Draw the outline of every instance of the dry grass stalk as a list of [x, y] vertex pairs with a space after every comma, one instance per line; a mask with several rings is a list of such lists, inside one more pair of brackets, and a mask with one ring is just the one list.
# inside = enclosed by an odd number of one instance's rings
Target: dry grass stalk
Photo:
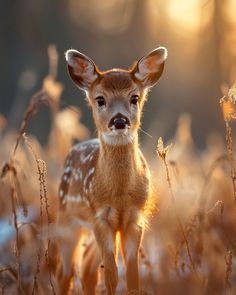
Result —
[[223, 230], [223, 232], [224, 240], [228, 242], [230, 246], [234, 251], [235, 254], [236, 252], [236, 247], [231, 238], [228, 234], [227, 231], [226, 226], [225, 226], [223, 218], [225, 205], [223, 201], [219, 201], [216, 203], [218, 203], [216, 207], [215, 208], [218, 206], [220, 206], [220, 218], [221, 226]]
[[236, 204], [236, 172], [234, 158], [233, 154], [234, 150], [233, 140], [232, 133], [232, 129], [229, 122], [227, 121], [225, 122], [226, 126], [226, 140], [227, 144], [228, 158], [229, 161], [231, 166], [231, 176], [233, 187], [233, 192], [235, 204]]
[[[15, 270], [10, 267], [0, 267], [0, 274], [4, 273], [8, 274], [9, 277], [13, 279], [13, 280], [17, 282], [17, 274]], [[0, 295], [4, 295], [5, 293], [5, 285], [7, 284], [3, 283], [5, 284], [1, 284], [0, 287]]]
[[26, 144], [32, 153], [36, 163], [38, 171], [39, 179], [38, 177], [39, 182], [40, 194], [40, 241], [40, 245], [37, 257], [36, 271], [34, 277], [34, 283], [32, 293], [34, 295], [37, 287], [37, 277], [40, 271], [40, 266], [42, 251], [43, 240], [42, 238], [43, 232], [42, 234], [43, 222], [43, 207], [45, 207], [46, 218], [47, 226], [47, 246], [45, 252], [45, 258], [48, 269], [49, 277], [49, 281], [53, 294], [56, 294], [52, 279], [50, 260], [50, 238], [49, 240], [50, 232], [50, 225], [51, 221], [49, 209], [49, 203], [47, 195], [47, 191], [45, 182], [46, 168], [46, 163], [42, 160], [38, 158], [36, 154], [25, 133], [23, 135]]
[[[14, 181], [11, 179], [11, 197], [12, 209], [14, 224], [15, 232], [16, 236], [15, 253], [16, 261], [17, 277], [17, 281], [18, 291], [22, 290], [21, 289], [21, 283], [20, 258], [20, 250], [19, 235], [18, 222], [17, 218], [16, 205], [16, 201], [17, 197], [16, 192], [14, 185], [13, 186]], [[11, 177], [11, 175], [9, 176]]]
[[233, 142], [232, 129], [230, 123], [230, 122], [235, 120], [236, 118], [236, 105], [235, 107], [236, 99], [236, 84], [234, 84], [229, 90], [227, 95], [220, 99], [220, 103], [223, 113], [224, 120], [225, 122], [226, 134], [226, 138], [227, 150], [228, 160], [230, 164], [231, 170], [231, 176], [233, 187], [233, 192], [235, 204], [236, 204], [236, 171], [234, 157], [234, 146]]
[[49, 61], [49, 74], [44, 80], [42, 89], [38, 92], [31, 98], [30, 103], [28, 107], [23, 116], [23, 117], [18, 135], [15, 146], [13, 152], [13, 156], [15, 156], [16, 151], [20, 141], [25, 131], [29, 121], [32, 116], [37, 113], [38, 110], [42, 103], [49, 103], [49, 105], [52, 100], [54, 106], [56, 103], [56, 107], [50, 106], [53, 108], [58, 108], [58, 102], [62, 92], [63, 88], [61, 84], [54, 81], [57, 75], [58, 54], [55, 46], [51, 45], [48, 49]]
[[220, 208], [220, 212], [221, 212], [220, 216], [221, 214], [221, 220], [222, 218], [224, 208], [223, 210], [223, 208], [224, 204], [222, 200], [218, 200], [213, 206], [213, 207], [209, 209], [206, 213], [207, 214], [209, 214], [216, 210], [219, 206]]
[[13, 217], [13, 223], [15, 231], [16, 238], [15, 242], [15, 246], [14, 250], [15, 254], [16, 262], [15, 262], [17, 278], [17, 284], [18, 292], [20, 292], [21, 288], [21, 273], [20, 268], [21, 270], [20, 263], [20, 249], [19, 236], [19, 232], [17, 214], [16, 208], [17, 200], [17, 194], [14, 180], [16, 176], [17, 173], [12, 159], [10, 159], [10, 161], [3, 166], [1, 173], [1, 178], [5, 178], [7, 174], [9, 176], [10, 188], [11, 206]]
[[[0, 176], [2, 179], [9, 174], [11, 197], [13, 220], [16, 236], [15, 252], [16, 262], [17, 283], [18, 291], [19, 293], [23, 293], [21, 286], [20, 263], [20, 253], [19, 232], [17, 212], [16, 207], [18, 203], [21, 203], [25, 217], [27, 214], [27, 208], [25, 204], [21, 190], [20, 183], [17, 177], [17, 170], [15, 167], [15, 155], [21, 139], [24, 138], [28, 146], [33, 154], [36, 161], [39, 176], [40, 190], [40, 208], [41, 230], [43, 225], [43, 205], [44, 203], [48, 230], [48, 236], [49, 238], [49, 228], [50, 222], [49, 205], [45, 181], [46, 165], [44, 161], [39, 159], [36, 155], [24, 134], [30, 119], [35, 114], [36, 114], [40, 106], [44, 103], [48, 103], [51, 98], [58, 100], [61, 94], [62, 90], [61, 84], [54, 81], [57, 74], [57, 70], [58, 56], [55, 47], [51, 46], [48, 51], [49, 53], [49, 59], [50, 65], [49, 76], [45, 79], [43, 89], [31, 97], [30, 103], [24, 114], [13, 150], [12, 154], [9, 159], [9, 161], [4, 164], [1, 170]], [[50, 240], [48, 239], [45, 254], [46, 263], [48, 267], [49, 275], [49, 281], [53, 294], [56, 294], [52, 281], [50, 266]], [[40, 271], [41, 251], [41, 243], [37, 257], [37, 264], [34, 279], [33, 294], [36, 290], [37, 280], [37, 276]], [[53, 81], [55, 83], [49, 83]], [[42, 238], [42, 231], [41, 236]]]
[[[20, 257], [19, 236], [16, 207], [18, 196], [15, 183], [19, 183], [16, 176], [17, 175], [17, 171], [15, 167], [15, 155], [21, 139], [24, 133], [29, 121], [30, 117], [37, 112], [39, 106], [45, 98], [45, 94], [41, 91], [32, 97], [30, 104], [28, 108], [24, 114], [22, 122], [20, 128], [12, 154], [8, 162], [4, 164], [4, 165], [1, 171], [1, 178], [5, 178], [7, 174], [9, 174], [11, 194], [12, 210], [15, 231], [16, 233], [16, 240], [15, 255], [16, 259], [17, 279], [18, 291], [21, 290], [20, 264]], [[23, 206], [25, 215], [27, 214], [26, 206]], [[23, 198], [20, 189], [20, 197], [23, 201]]]
[[157, 153], [159, 156], [163, 161], [165, 166], [166, 174], [167, 181], [171, 196], [172, 206], [173, 204], [174, 211], [178, 225], [180, 229], [183, 239], [184, 239], [187, 251], [191, 266], [195, 274], [196, 273], [197, 273], [196, 269], [190, 250], [190, 248], [187, 236], [185, 233], [184, 228], [183, 226], [179, 215], [176, 206], [175, 198], [173, 190], [170, 176], [169, 172], [169, 168], [166, 159], [170, 146], [164, 147], [163, 141], [161, 137], [158, 140], [157, 149]]
[[201, 191], [199, 199], [199, 214], [200, 214], [204, 215], [205, 211], [205, 203], [206, 205], [205, 198], [206, 192], [208, 187], [210, 183], [210, 181], [215, 170], [219, 165], [225, 161], [227, 161], [227, 157], [226, 155], [222, 155], [218, 157], [213, 161], [213, 162], [210, 167], [208, 172], [204, 180], [204, 182]]
[[29, 106], [23, 116], [23, 119], [21, 123], [19, 132], [17, 137], [15, 146], [13, 151], [13, 155], [12, 158], [14, 158], [17, 148], [22, 137], [25, 131], [29, 121], [32, 116], [37, 113], [38, 110], [41, 104], [47, 102], [46, 93], [42, 90], [37, 93], [31, 98]]
[[[235, 237], [236, 230], [235, 223], [235, 210], [230, 197], [234, 192], [231, 188], [234, 177], [233, 173], [228, 177], [221, 163], [230, 160], [230, 168], [234, 170], [233, 157], [234, 150], [232, 137], [233, 129], [233, 122], [236, 118], [235, 98], [236, 84], [221, 104], [226, 125], [228, 157], [223, 155], [219, 157], [214, 156], [215, 160], [206, 173], [200, 174], [208, 164], [205, 151], [202, 158], [197, 157], [187, 163], [186, 172], [190, 165], [204, 168], [191, 178], [190, 182], [184, 177], [185, 167], [183, 162], [170, 162], [168, 158], [168, 148], [163, 147], [163, 141], [159, 145], [160, 158], [166, 163], [161, 168], [166, 173], [167, 182], [164, 177], [159, 189], [163, 185], [163, 193], [159, 197], [165, 199], [165, 192], [170, 189], [172, 203], [176, 204], [177, 215], [181, 218], [182, 227], [185, 235], [180, 236], [179, 223], [176, 227], [176, 217], [169, 219], [164, 209], [160, 210], [160, 214], [153, 224], [152, 230], [146, 238], [149, 256], [145, 256], [145, 249], [140, 251], [141, 264], [146, 273], [141, 273], [142, 281], [142, 288], [152, 290], [153, 294], [178, 294], [180, 289], [183, 294], [235, 294], [234, 266], [233, 262], [236, 254]], [[50, 273], [53, 266], [53, 246], [47, 238], [47, 227], [50, 223], [49, 204], [44, 198], [55, 197], [54, 184], [57, 180], [58, 174], [53, 174], [54, 170], [46, 176], [46, 166], [31, 149], [36, 163], [40, 166], [37, 170], [39, 180], [35, 181], [30, 172], [33, 167], [19, 166], [25, 160], [21, 156], [19, 144], [22, 138], [25, 138], [24, 133], [30, 119], [37, 110], [33, 111], [34, 107], [38, 108], [45, 101], [52, 108], [59, 106], [60, 87], [57, 87], [55, 65], [57, 61], [53, 47], [49, 50], [53, 60], [49, 75], [44, 81], [42, 94], [41, 98], [29, 107], [24, 116], [16, 145], [9, 140], [5, 140], [5, 135], [11, 135], [10, 131], [0, 135], [3, 143], [0, 156], [4, 159], [6, 152], [15, 147], [15, 151], [1, 170], [1, 177], [4, 181], [0, 181], [1, 221], [6, 222], [11, 218], [13, 235], [1, 245], [1, 251], [2, 265], [0, 265], [0, 294], [55, 294]], [[203, 189], [198, 194], [198, 205], [183, 224], [182, 214], [183, 208], [192, 210], [194, 205], [191, 201], [191, 194], [186, 199], [186, 189], [193, 188], [196, 183]], [[23, 200], [25, 186], [29, 196], [37, 195], [32, 187], [38, 188], [38, 181], [40, 186], [39, 214], [31, 215], [36, 209], [35, 198], [27, 197], [27, 202]], [[193, 271], [189, 271], [190, 266], [185, 237], [190, 245], [191, 254], [194, 258], [198, 274], [203, 280], [199, 280]], [[47, 165], [51, 167], [51, 163], [57, 163], [64, 160], [62, 154], [52, 159], [47, 150], [42, 148], [43, 156], [39, 157], [48, 160]], [[30, 222], [22, 222], [18, 209], [19, 205], [23, 207], [24, 212], [27, 216], [27, 205], [30, 210], [29, 218], [35, 218]], [[177, 192], [184, 196], [181, 200], [183, 207], [177, 203]], [[21, 176], [23, 172], [27, 181], [24, 188]], [[175, 259], [175, 264], [178, 277], [173, 272], [173, 259]], [[14, 256], [10, 246], [15, 243]], [[36, 250], [31, 252], [32, 246], [31, 242], [36, 246]], [[121, 279], [120, 284], [124, 291], [125, 285]], [[46, 189], [46, 181], [52, 185]], [[31, 225], [25, 229], [21, 229], [26, 224]], [[207, 156], [213, 157], [207, 149]], [[30, 228], [34, 227], [33, 235]], [[1, 128], [1, 114], [0, 116], [0, 132]], [[55, 136], [61, 139], [53, 130]], [[3, 146], [6, 142], [12, 144]], [[45, 228], [45, 233], [39, 232]], [[35, 258], [31, 260], [32, 252]], [[78, 112], [74, 108], [72, 112]], [[19, 286], [18, 277], [21, 281]], [[185, 260], [187, 255], [187, 264]]]
[[[186, 229], [183, 229], [185, 234], [186, 235], [183, 235], [182, 239], [177, 247], [174, 258], [174, 263], [177, 274], [179, 275], [178, 266], [179, 258], [181, 250], [184, 245], [186, 245], [186, 243], [185, 236], [187, 239], [187, 241], [192, 234], [195, 228], [196, 228], [196, 224], [198, 219], [198, 214], [194, 214], [190, 219], [186, 226]], [[183, 271], [186, 268], [182, 268]], [[183, 267], [183, 264], [182, 265]]]
[[[225, 281], [226, 295], [227, 293], [231, 294], [231, 290], [232, 288], [231, 284], [230, 277], [232, 273], [232, 265], [233, 255], [233, 251], [231, 250], [227, 250], [227, 252], [225, 256], [226, 269], [225, 276]], [[230, 292], [227, 292], [228, 291]]]
[[15, 281], [17, 282], [17, 272], [11, 267], [0, 267], [0, 273], [7, 273], [9, 276], [11, 278]]
[[36, 268], [34, 276], [34, 280], [32, 292], [31, 294], [34, 295], [32, 294], [37, 294], [37, 284], [38, 276], [40, 272], [40, 267], [42, 252], [41, 254], [42, 250], [42, 243], [40, 243], [40, 244], [37, 256]]

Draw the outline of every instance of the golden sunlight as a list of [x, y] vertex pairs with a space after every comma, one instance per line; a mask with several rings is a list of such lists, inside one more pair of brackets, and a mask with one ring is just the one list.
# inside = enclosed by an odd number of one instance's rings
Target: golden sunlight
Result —
[[201, 1], [197, 0], [169, 0], [169, 4], [167, 9], [168, 15], [169, 13], [170, 21], [174, 21], [174, 25], [177, 25], [180, 29], [184, 29], [186, 31], [193, 30], [199, 27], [201, 19]]
[[226, 12], [225, 10], [226, 14], [230, 20], [231, 23], [234, 24], [236, 23], [235, 13], [236, 9], [236, 1], [234, 0], [228, 0], [228, 5], [225, 6]]
[[192, 38], [192, 35], [188, 33], [195, 32], [205, 27], [209, 23], [212, 18], [212, 14], [214, 9], [214, 1], [192, 0], [166, 0], [164, 4], [164, 2], [159, 3], [155, 0], [149, 0], [147, 3], [147, 8], [148, 22], [152, 33], [156, 34], [156, 27], [165, 24], [169, 27], [179, 35], [183, 35], [185, 37]]

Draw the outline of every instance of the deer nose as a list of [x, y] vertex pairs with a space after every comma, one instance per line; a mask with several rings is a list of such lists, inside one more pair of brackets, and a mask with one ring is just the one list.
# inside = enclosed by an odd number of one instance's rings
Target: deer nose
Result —
[[116, 129], [125, 129], [126, 125], [126, 119], [124, 118], [115, 118], [113, 124], [114, 125]]
[[129, 122], [127, 118], [120, 114], [119, 116], [119, 114], [117, 115], [111, 119], [110, 124], [109, 122], [109, 127], [115, 126], [114, 127], [117, 129], [125, 129], [128, 124], [129, 126]]

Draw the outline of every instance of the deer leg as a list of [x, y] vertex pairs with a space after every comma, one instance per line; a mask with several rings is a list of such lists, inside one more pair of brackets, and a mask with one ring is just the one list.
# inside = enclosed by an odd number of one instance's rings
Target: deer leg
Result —
[[95, 291], [97, 283], [97, 270], [99, 265], [101, 261], [98, 251], [98, 250], [97, 246], [93, 238], [92, 242], [90, 240], [86, 246], [86, 247], [82, 257], [81, 268], [81, 280], [82, 284], [83, 292], [84, 295], [90, 295], [95, 294]]
[[[56, 273], [58, 285], [58, 294], [64, 295], [68, 294], [74, 274], [74, 267], [73, 258], [74, 252], [79, 241], [82, 235], [82, 230], [80, 226], [76, 225], [71, 226], [68, 220], [67, 216], [63, 216], [63, 214], [61, 214], [58, 219], [58, 225], [57, 223], [59, 234], [59, 238], [58, 236], [57, 242], [59, 253], [59, 264]], [[63, 236], [64, 231], [66, 234], [66, 236]]]
[[118, 281], [118, 272], [116, 263], [115, 258], [115, 236], [116, 232], [112, 228], [110, 221], [108, 221], [106, 217], [102, 218], [102, 217], [98, 219], [97, 219], [95, 223], [94, 230], [95, 237], [101, 254], [104, 267], [104, 277], [107, 294], [108, 295], [115, 295], [115, 293]]
[[138, 252], [141, 241], [142, 233], [142, 228], [138, 225], [135, 223], [129, 223], [125, 229], [121, 231], [121, 246], [126, 266], [126, 279], [128, 291], [139, 291], [139, 282], [138, 261]]

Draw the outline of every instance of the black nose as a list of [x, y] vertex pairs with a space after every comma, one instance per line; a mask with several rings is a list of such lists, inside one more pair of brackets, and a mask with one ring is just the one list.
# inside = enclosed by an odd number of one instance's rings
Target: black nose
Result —
[[116, 129], [125, 129], [127, 125], [130, 125], [129, 120], [123, 115], [119, 113], [120, 114], [118, 114], [111, 119], [109, 123], [109, 127], [110, 129], [113, 125]]
[[116, 129], [125, 129], [126, 125], [126, 119], [122, 117], [118, 118], [115, 118], [113, 121], [113, 125], [114, 125]]

